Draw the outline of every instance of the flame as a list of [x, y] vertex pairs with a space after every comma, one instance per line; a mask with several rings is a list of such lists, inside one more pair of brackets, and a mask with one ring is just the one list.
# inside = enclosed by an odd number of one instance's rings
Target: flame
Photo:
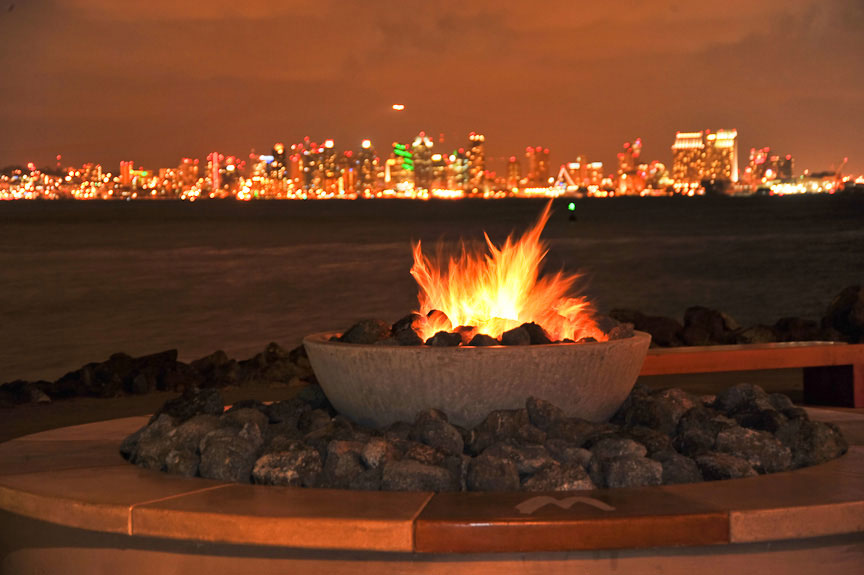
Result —
[[550, 216], [551, 206], [550, 201], [535, 225], [516, 242], [511, 235], [499, 249], [484, 232], [489, 253], [470, 253], [463, 244], [460, 258], [450, 258], [445, 268], [423, 255], [420, 241], [413, 247], [414, 263], [410, 272], [419, 285], [419, 313], [425, 317], [435, 309], [444, 314], [433, 314], [415, 327], [425, 341], [439, 331], [450, 331], [458, 326], [473, 326], [477, 332], [499, 338], [503, 332], [527, 322], [535, 322], [545, 329], [553, 341], [568, 338], [576, 341], [585, 337], [592, 337], [599, 341], [608, 339], [597, 326], [592, 317], [593, 310], [586, 298], [569, 296], [579, 275], [566, 275], [562, 272], [541, 277], [540, 266], [549, 248], [539, 238]]

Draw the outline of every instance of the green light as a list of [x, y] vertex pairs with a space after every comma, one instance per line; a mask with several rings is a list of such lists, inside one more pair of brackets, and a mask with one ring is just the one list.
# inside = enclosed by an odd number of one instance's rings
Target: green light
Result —
[[409, 159], [413, 157], [411, 153], [403, 150], [397, 149], [395, 151], [394, 149], [394, 154], [401, 157]]
[[576, 206], [574, 202], [570, 202], [568, 205], [568, 210], [571, 211], [575, 211], [575, 208]]

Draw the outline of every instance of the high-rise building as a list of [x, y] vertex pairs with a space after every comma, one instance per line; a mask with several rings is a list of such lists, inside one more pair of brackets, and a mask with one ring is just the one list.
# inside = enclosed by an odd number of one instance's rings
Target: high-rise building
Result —
[[421, 131], [413, 142], [411, 152], [413, 157], [414, 169], [414, 177], [415, 187], [419, 189], [430, 189], [433, 177], [432, 170], [432, 150], [434, 143], [425, 133]]
[[467, 150], [468, 170], [468, 180], [466, 189], [470, 191], [481, 192], [485, 191], [486, 186], [485, 175], [485, 136], [474, 132], [469, 133], [469, 145]]
[[357, 181], [357, 186], [361, 191], [372, 190], [375, 186], [377, 177], [378, 161], [371, 140], [366, 139], [361, 142], [361, 148], [357, 155], [358, 176]]
[[705, 130], [706, 156], [702, 176], [702, 180], [718, 180], [738, 182], [738, 169], [737, 130], [719, 130], [713, 133]]
[[540, 146], [526, 148], [526, 156], [528, 168], [527, 183], [527, 187], [545, 187], [549, 185], [548, 181], [549, 177], [549, 149]]
[[637, 138], [633, 143], [627, 142], [623, 145], [623, 151], [618, 154], [618, 191], [622, 194], [636, 194], [640, 192], [644, 189], [645, 185], [644, 177], [642, 177], [638, 168], [642, 145], [641, 138]]
[[133, 161], [120, 161], [120, 185], [124, 187], [130, 187], [132, 183], [132, 179]]
[[519, 187], [521, 183], [522, 175], [521, 163], [516, 156], [511, 156], [508, 161], [506, 187], [511, 190]]
[[178, 167], [177, 171], [181, 184], [185, 187], [193, 186], [199, 177], [199, 160], [190, 158], [182, 158], [181, 162]]
[[705, 155], [704, 132], [676, 132], [676, 137], [672, 147], [673, 160], [672, 165], [672, 178], [676, 183], [688, 185], [698, 185], [701, 181]]

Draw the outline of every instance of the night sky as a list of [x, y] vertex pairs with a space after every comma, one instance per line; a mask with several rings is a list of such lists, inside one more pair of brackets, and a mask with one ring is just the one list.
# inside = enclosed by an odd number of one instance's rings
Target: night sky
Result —
[[[643, 138], [643, 158], [670, 162], [675, 130], [738, 128], [743, 169], [750, 146], [767, 146], [796, 158], [796, 169], [824, 170], [848, 155], [847, 173], [864, 173], [864, 0], [726, 0], [722, 2], [623, 0], [600, 2], [565, 0], [522, 2], [495, 0], [424, 1], [406, 0], [7, 0], [0, 7], [0, 69], [4, 75], [0, 116], [0, 164], [49, 163], [61, 152], [64, 165], [96, 160], [114, 170], [122, 158], [149, 167], [176, 165], [182, 156], [202, 157], [212, 150], [245, 156], [253, 148], [264, 153], [277, 141], [335, 138], [337, 148], [357, 148], [362, 138], [371, 138], [380, 151], [396, 138], [406, 140], [422, 129], [436, 137], [443, 131], [447, 151], [464, 144], [470, 130], [485, 133], [491, 158], [520, 154], [528, 144], [551, 147], [553, 166], [581, 154], [611, 164], [624, 141]], [[390, 105], [404, 102], [406, 112], [393, 112]]]

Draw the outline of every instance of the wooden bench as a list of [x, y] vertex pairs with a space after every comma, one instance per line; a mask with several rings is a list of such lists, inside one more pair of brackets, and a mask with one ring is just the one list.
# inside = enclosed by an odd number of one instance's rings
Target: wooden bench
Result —
[[864, 344], [849, 344], [833, 342], [795, 342], [785, 343], [667, 348], [650, 348], [641, 371], [641, 376], [656, 375], [803, 368], [804, 403], [816, 405], [830, 405], [859, 408], [864, 407]]

